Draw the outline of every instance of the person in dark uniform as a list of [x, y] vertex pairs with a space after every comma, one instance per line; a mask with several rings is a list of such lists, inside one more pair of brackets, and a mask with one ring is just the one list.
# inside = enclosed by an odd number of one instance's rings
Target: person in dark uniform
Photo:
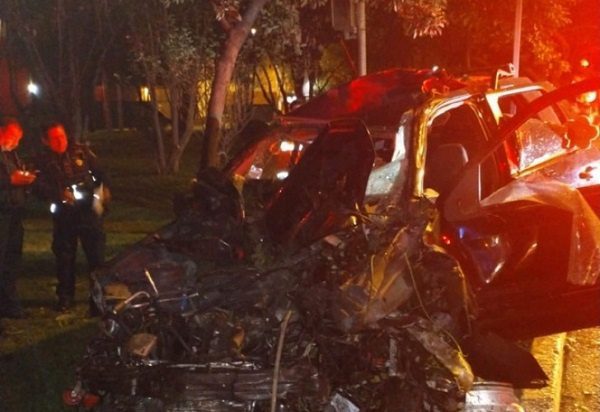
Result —
[[23, 134], [22, 128], [15, 119], [1, 119], [0, 124], [0, 318], [22, 318], [24, 314], [18, 299], [16, 288], [16, 276], [21, 261], [23, 241], [23, 229], [22, 220], [25, 197], [25, 189], [35, 181], [36, 175], [26, 170], [18, 156], [15, 150], [18, 146]]
[[[37, 192], [50, 202], [50, 210], [53, 215], [53, 236], [52, 249], [55, 256], [58, 284], [56, 290], [58, 298], [57, 310], [65, 312], [73, 306], [75, 291], [75, 268], [78, 240], [80, 241], [86, 257], [90, 273], [104, 262], [105, 236], [103, 228], [103, 210], [109, 196], [108, 183], [105, 175], [97, 163], [96, 157], [85, 144], [69, 144], [63, 124], [55, 123], [46, 128], [42, 140], [47, 149], [38, 158], [37, 165], [40, 171]], [[90, 298], [90, 314], [95, 315], [97, 311]]]

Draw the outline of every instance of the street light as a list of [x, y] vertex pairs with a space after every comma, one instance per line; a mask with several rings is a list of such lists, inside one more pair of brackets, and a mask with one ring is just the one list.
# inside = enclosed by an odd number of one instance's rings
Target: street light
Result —
[[27, 91], [31, 94], [35, 96], [37, 96], [39, 93], [39, 86], [31, 81], [30, 81], [27, 86]]

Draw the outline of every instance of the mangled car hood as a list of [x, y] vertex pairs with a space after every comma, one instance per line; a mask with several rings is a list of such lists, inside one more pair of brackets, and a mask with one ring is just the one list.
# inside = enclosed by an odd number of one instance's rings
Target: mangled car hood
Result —
[[[243, 197], [227, 178], [213, 171], [203, 171], [191, 192], [179, 199], [178, 219], [111, 261], [107, 267], [96, 274], [95, 300], [103, 307], [102, 334], [88, 345], [88, 353], [78, 370], [78, 388], [101, 394], [112, 410], [134, 410], [144, 405], [159, 410], [252, 411], [282, 408], [289, 410], [394, 411], [401, 405], [407, 410], [460, 410], [465, 393], [477, 378], [507, 381], [519, 386], [543, 386], [546, 376], [528, 352], [494, 334], [477, 329], [478, 308], [474, 306], [461, 266], [430, 241], [434, 236], [437, 211], [428, 200], [384, 196], [367, 211], [363, 201], [374, 159], [373, 142], [361, 121], [348, 119], [330, 123], [311, 145], [271, 197]], [[497, 201], [507, 201], [506, 193], [497, 192]], [[370, 99], [357, 100], [368, 106]]]

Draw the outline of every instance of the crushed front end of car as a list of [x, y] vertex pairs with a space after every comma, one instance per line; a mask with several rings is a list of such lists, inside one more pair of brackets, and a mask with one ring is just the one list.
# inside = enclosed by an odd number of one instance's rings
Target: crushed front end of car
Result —
[[[107, 267], [95, 274], [94, 300], [102, 309], [101, 332], [89, 343], [85, 357], [77, 369], [77, 385], [65, 396], [73, 403], [83, 404], [90, 398], [96, 401], [98, 410], [256, 411], [267, 410], [396, 411], [399, 405], [410, 410], [458, 410], [475, 377], [456, 340], [468, 330], [470, 313], [468, 293], [456, 262], [423, 241], [435, 209], [425, 201], [413, 204], [409, 211], [389, 198], [367, 211], [361, 206], [374, 154], [364, 144], [369, 136], [359, 123], [345, 121], [335, 125], [303, 154], [303, 160], [265, 205], [261, 197], [244, 196], [244, 202], [231, 182], [211, 170], [199, 177], [192, 191], [178, 201], [178, 217], [174, 222], [114, 258]], [[346, 138], [348, 151], [332, 159], [326, 148]]]
[[[119, 255], [95, 275], [94, 299], [103, 312], [100, 334], [88, 344], [87, 353], [77, 369], [76, 386], [64, 395], [67, 403], [109, 411], [396, 411], [455, 411], [464, 409], [470, 387], [542, 387], [548, 379], [526, 347], [509, 340], [587, 325], [596, 313], [586, 306], [578, 313], [566, 310], [564, 296], [580, 309], [582, 296], [597, 304], [597, 282], [599, 245], [597, 212], [598, 184], [593, 175], [599, 149], [562, 151], [552, 163], [543, 158], [526, 173], [513, 173], [504, 148], [510, 141], [502, 136], [521, 125], [507, 120], [487, 147], [470, 159], [460, 141], [438, 146], [447, 149], [439, 159], [458, 159], [456, 174], [447, 172], [448, 162], [432, 162], [440, 167], [427, 170], [428, 127], [436, 122], [450, 132], [448, 112], [483, 101], [460, 89], [448, 95], [436, 93], [420, 109], [427, 78], [418, 77], [418, 90], [401, 88], [394, 95], [404, 106], [394, 111], [384, 110], [397, 129], [369, 127], [351, 116], [373, 117], [370, 101], [379, 101], [384, 87], [369, 88], [378, 94], [367, 99], [360, 80], [340, 90], [346, 104], [356, 101], [351, 91], [363, 97], [361, 106], [343, 105], [332, 114], [348, 113], [343, 120], [291, 117], [248, 147], [224, 174], [211, 170], [201, 172], [190, 191], [176, 200], [176, 220]], [[482, 166], [499, 153], [503, 153], [491, 171], [508, 175], [482, 196]], [[565, 277], [553, 276], [558, 286], [547, 290], [549, 275], [565, 268]], [[328, 97], [317, 101], [316, 109], [332, 106]], [[567, 177], [580, 183], [575, 194]], [[438, 186], [431, 184], [431, 176], [445, 180]], [[531, 104], [535, 108], [549, 95], [543, 95]], [[525, 127], [523, 138], [537, 136]], [[481, 224], [480, 218], [491, 218], [492, 225]], [[557, 323], [557, 313], [569, 318]], [[586, 324], [574, 320], [580, 314]]]

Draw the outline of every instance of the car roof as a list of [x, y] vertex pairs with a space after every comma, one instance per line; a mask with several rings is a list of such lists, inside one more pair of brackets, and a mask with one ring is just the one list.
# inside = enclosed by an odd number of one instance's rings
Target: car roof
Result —
[[301, 118], [328, 119], [351, 117], [363, 117], [377, 108], [388, 107], [392, 104], [399, 104], [407, 108], [414, 104], [416, 99], [423, 94], [421, 89], [424, 81], [435, 74], [429, 70], [399, 69], [388, 70], [360, 77], [340, 86], [332, 88], [323, 94], [312, 99], [305, 104], [291, 111], [288, 116]]
[[[342, 118], [360, 118], [368, 124], [391, 125], [395, 124], [404, 112], [419, 105], [432, 96], [444, 95], [449, 97], [468, 96], [478, 93], [495, 92], [491, 87], [491, 76], [469, 76], [458, 79], [450, 76], [442, 69], [411, 69], [395, 68], [359, 77], [339, 86], [333, 88], [291, 111], [279, 119], [292, 121], [296, 119], [305, 121], [309, 119], [325, 121]], [[499, 79], [498, 90], [508, 90], [534, 84], [527, 78], [506, 77]]]

